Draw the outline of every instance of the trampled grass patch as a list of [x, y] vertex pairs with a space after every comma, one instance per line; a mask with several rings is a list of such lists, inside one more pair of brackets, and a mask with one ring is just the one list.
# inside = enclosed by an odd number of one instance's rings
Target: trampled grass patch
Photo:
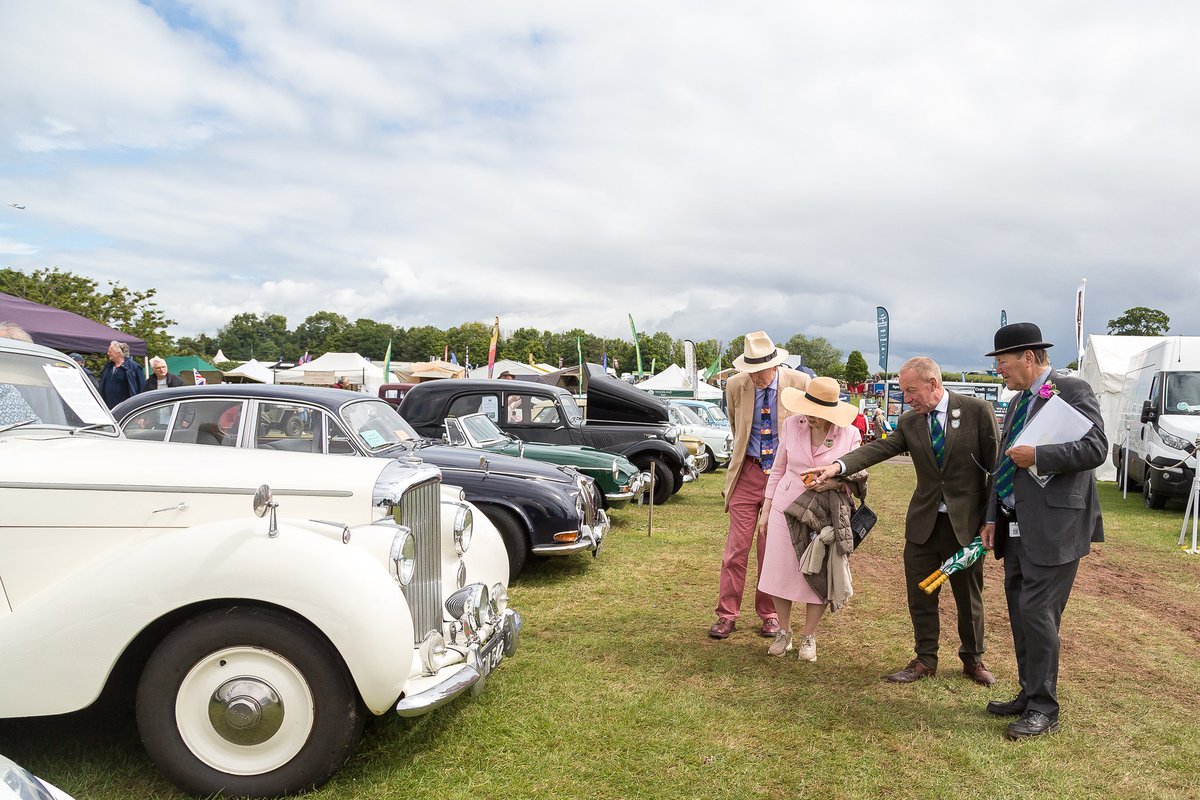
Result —
[[[575, 558], [537, 562], [509, 592], [527, 621], [521, 651], [490, 679], [484, 693], [417, 720], [383, 717], [370, 727], [352, 760], [314, 798], [789, 798], [1130, 797], [1185, 798], [1200, 796], [1195, 762], [1200, 726], [1195, 688], [1200, 682], [1200, 558], [1177, 551], [1181, 510], [1147, 511], [1137, 495], [1124, 502], [1112, 484], [1101, 486], [1108, 537], [1084, 563], [1066, 615], [1060, 688], [1063, 729], [1058, 735], [1015, 744], [1002, 738], [1005, 722], [983, 712], [987, 700], [1011, 698], [1017, 686], [998, 563], [989, 557], [985, 570], [988, 663], [1001, 682], [989, 691], [959, 674], [952, 597], [943, 597], [941, 660], [937, 676], [905, 687], [879, 680], [913, 657], [901, 562], [903, 515], [914, 482], [910, 466], [886, 463], [873, 470], [869, 499], [881, 520], [853, 561], [855, 596], [846, 609], [822, 621], [816, 663], [769, 658], [748, 603], [733, 637], [720, 642], [708, 639], [726, 527], [720, 495], [724, 472], [704, 476], [655, 513], [655, 530], [647, 537], [645, 508], [619, 510], [610, 540], [598, 559]], [[0, 722], [0, 749], [84, 800], [178, 797], [141, 753], [130, 713], [100, 709], [56, 719]]]

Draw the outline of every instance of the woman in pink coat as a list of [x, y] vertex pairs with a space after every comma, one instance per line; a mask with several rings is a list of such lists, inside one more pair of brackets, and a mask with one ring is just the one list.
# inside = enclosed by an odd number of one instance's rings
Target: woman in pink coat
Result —
[[784, 388], [779, 401], [794, 414], [783, 422], [776, 456], [766, 488], [761, 520], [766, 524], [766, 545], [759, 583], [760, 590], [773, 596], [781, 628], [768, 651], [771, 655], [783, 656], [792, 649], [792, 602], [804, 602], [807, 607], [803, 634], [799, 647], [799, 659], [816, 661], [816, 629], [826, 604], [809, 585], [801, 572], [786, 520], [783, 512], [805, 491], [841, 490], [841, 484], [806, 487], [800, 475], [805, 469], [828, 465], [860, 445], [862, 436], [852, 423], [858, 412], [853, 406], [839, 400], [839, 385], [833, 378], [819, 377], [810, 381], [806, 389]]

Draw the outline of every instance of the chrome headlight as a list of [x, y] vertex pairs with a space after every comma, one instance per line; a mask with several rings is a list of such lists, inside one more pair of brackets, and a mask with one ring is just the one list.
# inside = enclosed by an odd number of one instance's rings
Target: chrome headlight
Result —
[[506, 589], [503, 584], [498, 582], [491, 587], [491, 609], [494, 619], [504, 614], [508, 607], [509, 600]]
[[614, 459], [612, 466], [611, 474], [614, 481], [618, 480], [620, 476], [620, 471], [618, 462]]
[[668, 425], [664, 433], [666, 440], [672, 443], [676, 443], [678, 438], [679, 432], [675, 425]]
[[435, 675], [443, 665], [447, 651], [444, 637], [438, 631], [430, 631], [421, 642], [418, 650], [423, 672], [425, 676]]
[[1160, 429], [1159, 434], [1163, 444], [1174, 449], [1186, 452], [1192, 448], [1192, 443], [1182, 438], [1169, 433]]
[[5, 786], [5, 794], [8, 795], [10, 789], [14, 794], [10, 795], [19, 798], [32, 798], [36, 799], [57, 797], [46, 786], [43, 782], [27, 770], [6, 758], [0, 755], [0, 786]]
[[461, 505], [455, 515], [454, 522], [454, 538], [455, 548], [458, 555], [464, 555], [469, 549], [473, 534], [473, 513], [470, 507], [466, 505]]
[[473, 633], [479, 630], [486, 621], [490, 601], [488, 589], [481, 583], [474, 583], [452, 593], [445, 601], [445, 608], [454, 619], [463, 623], [468, 633]]
[[575, 501], [575, 508], [577, 517], [581, 520], [585, 520], [583, 492], [587, 490], [587, 486], [581, 486], [580, 491], [576, 494]]
[[398, 530], [394, 536], [390, 552], [390, 556], [395, 576], [401, 585], [406, 587], [411, 583], [415, 573], [416, 561], [416, 540], [410, 529], [400, 525]]

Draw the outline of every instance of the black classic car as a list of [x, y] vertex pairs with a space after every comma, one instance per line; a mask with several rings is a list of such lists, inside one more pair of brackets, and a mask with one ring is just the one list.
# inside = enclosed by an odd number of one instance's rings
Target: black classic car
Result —
[[662, 503], [697, 475], [694, 458], [677, 442], [678, 432], [669, 422], [666, 403], [604, 373], [598, 365], [588, 365], [587, 419], [572, 393], [558, 386], [523, 380], [450, 379], [424, 382], [412, 387], [405, 395], [399, 410], [420, 434], [432, 437], [442, 435], [444, 419], [483, 412], [504, 431], [524, 441], [588, 446], [623, 455], [644, 472], [655, 472], [654, 504]]
[[422, 437], [384, 400], [339, 389], [277, 385], [223, 384], [208, 386], [188, 386], [143, 393], [121, 403], [112, 411], [128, 439], [361, 456], [421, 459], [440, 468], [446, 484], [463, 488], [466, 500], [476, 505], [499, 530], [508, 552], [511, 578], [521, 572], [529, 555], [565, 555], [587, 551], [597, 554], [610, 525], [593, 480], [572, 469], [509, 456], [449, 446]]

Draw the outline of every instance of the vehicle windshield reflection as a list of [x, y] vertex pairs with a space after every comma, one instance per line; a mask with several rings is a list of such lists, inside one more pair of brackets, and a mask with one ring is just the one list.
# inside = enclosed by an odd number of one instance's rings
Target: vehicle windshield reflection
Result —
[[508, 437], [486, 414], [475, 414], [463, 417], [460, 421], [464, 431], [469, 438], [473, 446], [482, 447], [504, 442]]
[[582, 412], [574, 397], [568, 394], [560, 395], [562, 406], [567, 421], [570, 426], [575, 427], [581, 426], [584, 421]]
[[35, 427], [68, 428], [77, 431], [94, 431], [116, 436], [118, 431], [109, 411], [103, 405], [90, 382], [79, 368], [63, 359], [38, 355], [6, 352], [0, 355], [0, 428]]
[[368, 450], [374, 452], [405, 443], [419, 440], [420, 436], [396, 411], [392, 406], [384, 401], [372, 399], [348, 404], [342, 407], [340, 414], [346, 428], [352, 437]]
[[708, 422], [700, 417], [691, 407], [683, 405], [677, 405], [672, 407], [679, 412], [683, 424], [694, 425], [707, 426]]
[[1200, 414], [1200, 372], [1167, 373], [1165, 413], [1171, 415]]

